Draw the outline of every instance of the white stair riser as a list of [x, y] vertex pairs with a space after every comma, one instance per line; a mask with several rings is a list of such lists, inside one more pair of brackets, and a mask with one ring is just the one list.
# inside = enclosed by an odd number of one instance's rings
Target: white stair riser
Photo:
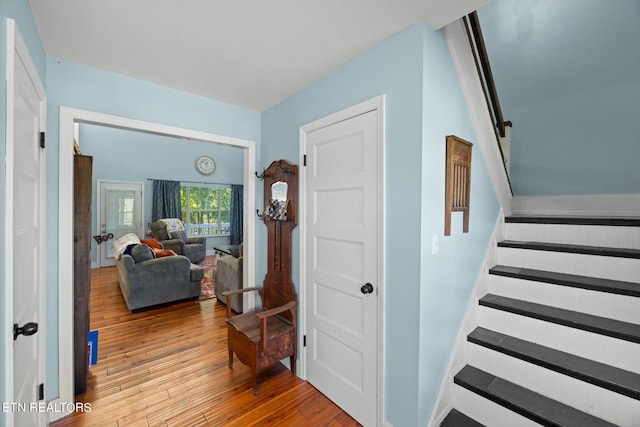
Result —
[[483, 306], [478, 306], [477, 314], [479, 326], [535, 343], [620, 368], [640, 373], [640, 345], [623, 340], [576, 329]]
[[623, 427], [635, 427], [640, 419], [640, 401], [556, 372], [489, 349], [469, 342], [468, 351], [470, 365], [497, 376], [503, 379], [522, 386], [530, 390], [589, 414]]
[[640, 259], [636, 259], [590, 255], [546, 251], [499, 247], [497, 256], [498, 264], [515, 267], [536, 269], [571, 274], [625, 281], [636, 282], [640, 281]]
[[461, 412], [479, 422], [487, 427], [540, 427], [540, 425], [477, 394], [458, 385], [454, 385], [454, 407]]
[[593, 226], [583, 225], [543, 224], [511, 223], [506, 223], [505, 228], [505, 239], [510, 240], [573, 244], [579, 245], [613, 247], [620, 248], [640, 249], [640, 227]]
[[640, 324], [640, 298], [564, 286], [495, 275], [489, 275], [488, 282], [489, 292], [498, 295], [551, 306], [632, 323]]

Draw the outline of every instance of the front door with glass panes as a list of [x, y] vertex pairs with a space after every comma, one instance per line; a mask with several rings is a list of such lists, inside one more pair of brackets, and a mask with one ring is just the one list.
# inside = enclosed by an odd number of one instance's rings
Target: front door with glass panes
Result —
[[111, 244], [113, 240], [131, 232], [143, 238], [143, 184], [144, 183], [129, 182], [98, 181], [98, 193], [100, 197], [98, 211], [98, 226], [97, 235], [110, 237], [101, 243], [93, 242], [92, 244], [97, 246], [100, 267], [113, 266], [115, 262]]

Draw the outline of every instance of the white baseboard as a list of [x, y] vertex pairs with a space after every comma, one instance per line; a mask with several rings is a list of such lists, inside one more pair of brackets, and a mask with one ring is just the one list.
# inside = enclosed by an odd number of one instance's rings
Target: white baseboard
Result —
[[553, 196], [526, 196], [512, 197], [512, 214], [543, 215], [593, 216], [632, 217], [640, 217], [640, 194], [623, 194], [613, 195], [606, 194], [602, 195], [575, 195]]

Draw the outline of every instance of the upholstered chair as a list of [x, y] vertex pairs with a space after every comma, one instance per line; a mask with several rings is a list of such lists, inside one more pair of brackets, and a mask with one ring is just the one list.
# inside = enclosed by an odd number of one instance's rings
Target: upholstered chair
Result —
[[226, 305], [231, 301], [231, 308], [237, 313], [243, 313], [243, 299], [242, 295], [236, 295], [228, 298], [222, 293], [243, 288], [243, 245], [240, 245], [238, 258], [232, 255], [225, 255], [219, 258], [216, 262], [216, 266], [214, 282], [214, 288], [216, 297], [218, 301]]
[[[205, 259], [206, 253], [206, 239], [203, 237], [188, 237], [181, 220], [177, 219], [170, 219], [166, 220], [162, 219], [150, 224], [151, 232], [152, 236], [162, 243], [165, 249], [172, 250], [178, 254], [183, 255], [190, 259], [192, 263], [198, 263]], [[168, 230], [167, 223], [178, 224], [182, 224], [182, 230], [177, 229], [173, 230]]]

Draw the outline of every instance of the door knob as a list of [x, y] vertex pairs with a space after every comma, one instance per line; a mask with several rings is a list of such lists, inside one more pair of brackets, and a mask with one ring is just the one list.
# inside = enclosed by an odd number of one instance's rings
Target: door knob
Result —
[[367, 283], [360, 288], [362, 289], [360, 289], [363, 294], [368, 294], [372, 293], [374, 289], [372, 284], [371, 283]]
[[13, 328], [13, 336], [14, 342], [19, 335], [31, 336], [37, 332], [38, 328], [38, 324], [34, 322], [29, 322], [21, 327], [16, 323], [14, 323]]

